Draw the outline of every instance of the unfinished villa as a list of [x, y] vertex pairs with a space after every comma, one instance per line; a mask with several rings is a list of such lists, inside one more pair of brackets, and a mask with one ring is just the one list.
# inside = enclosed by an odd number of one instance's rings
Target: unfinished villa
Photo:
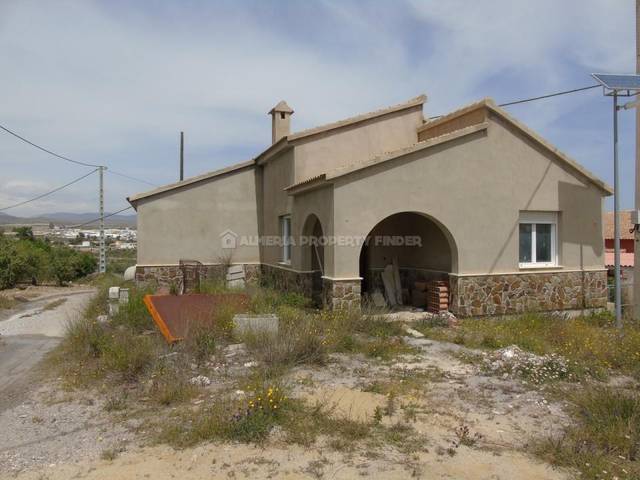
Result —
[[272, 144], [251, 160], [135, 195], [128, 199], [138, 213], [138, 251], [136, 280], [186, 286], [191, 278], [224, 278], [230, 264], [241, 277], [280, 289], [302, 293], [327, 308], [358, 308], [363, 300], [446, 309], [459, 316], [492, 315], [540, 310], [590, 309], [606, 306], [607, 292], [602, 218], [603, 198], [613, 193], [610, 187], [486, 98], [432, 121], [424, 118], [425, 95], [404, 103], [299, 132], [291, 133], [292, 109], [282, 100], [271, 111]]

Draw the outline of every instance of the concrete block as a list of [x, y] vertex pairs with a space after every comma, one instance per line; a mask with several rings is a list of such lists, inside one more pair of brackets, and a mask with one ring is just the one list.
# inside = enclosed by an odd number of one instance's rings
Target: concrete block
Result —
[[387, 303], [383, 295], [380, 291], [376, 290], [371, 296], [374, 305], [379, 308], [388, 306], [387, 305]]
[[235, 274], [242, 273], [244, 276], [244, 265], [232, 265], [228, 267], [227, 274]]
[[109, 300], [118, 300], [120, 296], [120, 287], [116, 286], [112, 286], [114, 287], [109, 287], [108, 296]]
[[233, 334], [240, 335], [247, 333], [266, 333], [277, 334], [278, 330], [279, 320], [277, 316], [273, 314], [258, 314], [254, 315], [250, 314], [236, 314], [233, 319]]
[[241, 272], [237, 273], [227, 273], [226, 278], [228, 281], [242, 279], [246, 278], [244, 272]]

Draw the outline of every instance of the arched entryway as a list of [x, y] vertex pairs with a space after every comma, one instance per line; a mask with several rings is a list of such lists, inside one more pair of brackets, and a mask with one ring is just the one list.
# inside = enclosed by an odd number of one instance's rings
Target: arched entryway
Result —
[[360, 276], [362, 280], [362, 295], [366, 302], [376, 291], [387, 297], [382, 275], [388, 265], [393, 266], [398, 275], [401, 286], [401, 304], [425, 307], [426, 293], [420, 289], [420, 285], [434, 281], [449, 281], [449, 274], [457, 270], [457, 251], [451, 234], [440, 222], [425, 214], [414, 212], [402, 212], [388, 216], [375, 225], [367, 236], [360, 253]]
[[303, 270], [311, 272], [312, 278], [312, 298], [317, 307], [322, 305], [322, 277], [324, 274], [324, 235], [321, 223], [316, 214], [310, 214], [306, 220], [303, 229], [302, 266]]

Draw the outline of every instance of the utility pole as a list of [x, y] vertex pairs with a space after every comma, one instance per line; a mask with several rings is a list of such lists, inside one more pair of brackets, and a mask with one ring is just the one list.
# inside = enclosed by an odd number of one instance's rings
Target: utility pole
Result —
[[101, 166], [99, 168], [99, 206], [100, 222], [99, 229], [100, 227], [99, 238], [99, 273], [106, 273], [106, 248], [105, 243], [104, 220], [104, 171], [107, 167]]
[[614, 255], [615, 293], [615, 310], [616, 326], [622, 329], [621, 289], [620, 245], [620, 221], [619, 214], [620, 210], [619, 205], [620, 201], [618, 147], [618, 96], [617, 91], [613, 91], [613, 145], [614, 167]]
[[181, 182], [184, 178], [184, 133], [182, 130], [180, 133], [180, 180]]
[[[640, 252], [638, 247], [640, 246], [640, 234], [636, 228], [634, 234], [634, 265], [633, 288], [634, 318], [640, 318]], [[640, 208], [640, 108], [636, 108], [636, 141], [635, 164], [635, 207], [636, 213]], [[636, 73], [640, 75], [640, 0], [636, 0]]]

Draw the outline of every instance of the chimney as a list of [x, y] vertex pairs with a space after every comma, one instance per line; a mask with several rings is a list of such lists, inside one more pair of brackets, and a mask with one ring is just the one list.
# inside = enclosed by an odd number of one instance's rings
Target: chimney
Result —
[[282, 138], [290, 134], [290, 117], [294, 112], [287, 104], [284, 100], [278, 103], [269, 113], [272, 117], [272, 145]]

